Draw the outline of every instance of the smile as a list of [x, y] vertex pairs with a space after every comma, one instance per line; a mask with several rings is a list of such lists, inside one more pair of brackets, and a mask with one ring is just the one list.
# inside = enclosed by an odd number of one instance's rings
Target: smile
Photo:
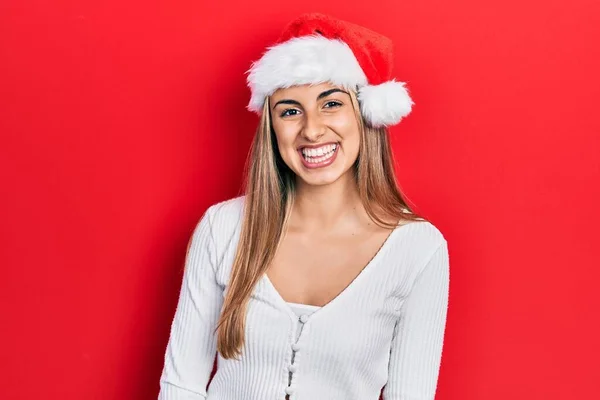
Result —
[[339, 144], [337, 143], [333, 143], [329, 144], [314, 148], [305, 147], [300, 149], [299, 152], [301, 156], [302, 161], [305, 167], [310, 168], [318, 168], [330, 165], [334, 161], [336, 156], [338, 152]]

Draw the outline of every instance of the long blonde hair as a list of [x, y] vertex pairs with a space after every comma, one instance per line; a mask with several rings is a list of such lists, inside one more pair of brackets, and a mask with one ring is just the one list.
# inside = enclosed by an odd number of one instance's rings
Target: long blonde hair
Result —
[[[264, 105], [259, 125], [254, 138], [246, 165], [245, 203], [240, 237], [229, 280], [229, 285], [217, 327], [217, 348], [222, 357], [227, 359], [240, 357], [244, 343], [246, 308], [252, 292], [272, 261], [284, 232], [294, 199], [295, 189], [295, 175], [284, 162], [277, 148], [275, 135], [271, 123], [268, 98]], [[360, 112], [355, 92], [349, 92], [359, 125], [361, 140], [359, 155], [353, 167], [360, 197], [368, 215], [380, 226], [394, 228], [399, 221], [425, 220], [414, 213], [403, 199], [395, 177], [393, 156], [386, 128], [373, 128], [366, 125]], [[393, 217], [394, 224], [384, 220], [384, 216]]]

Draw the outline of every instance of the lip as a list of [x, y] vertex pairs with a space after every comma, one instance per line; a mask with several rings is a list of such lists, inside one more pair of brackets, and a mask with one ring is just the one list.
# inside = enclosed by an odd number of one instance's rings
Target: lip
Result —
[[[330, 142], [328, 143], [319, 144], [318, 146], [310, 145], [300, 147], [297, 151], [304, 167], [308, 169], [315, 169], [322, 168], [328, 166], [334, 162], [337, 156], [340, 146], [339, 142]], [[302, 148], [310, 148], [321, 147], [329, 144], [337, 144], [336, 148], [333, 155], [328, 159], [318, 163], [308, 163], [304, 157], [302, 153]]]

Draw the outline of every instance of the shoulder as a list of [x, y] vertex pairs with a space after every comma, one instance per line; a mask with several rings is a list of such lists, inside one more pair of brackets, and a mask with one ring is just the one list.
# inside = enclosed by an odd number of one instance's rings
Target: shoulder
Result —
[[447, 242], [446, 236], [443, 233], [434, 223], [426, 220], [419, 220], [407, 222], [397, 228], [398, 230], [407, 229], [407, 235], [417, 242], [430, 246], [436, 247]]
[[231, 198], [214, 204], [209, 207], [206, 212], [211, 220], [212, 223], [217, 222], [221, 222], [232, 219], [240, 219], [243, 213], [243, 208], [245, 200], [245, 196], [243, 195], [237, 197]]
[[447, 239], [443, 232], [432, 222], [425, 220], [419, 220], [406, 222], [397, 228], [398, 232], [397, 240], [399, 244], [397, 248], [400, 253], [404, 254], [409, 253], [411, 259], [415, 260], [418, 264], [422, 264], [428, 260], [438, 251], [447, 251]]
[[446, 238], [442, 231], [435, 225], [431, 222], [427, 221], [419, 221], [415, 227], [417, 232], [417, 238], [420, 243], [419, 248], [419, 253], [418, 257], [419, 261], [417, 271], [419, 274], [423, 271], [430, 265], [437, 271], [442, 273], [443, 275], [447, 275], [449, 270], [449, 266], [448, 243]]
[[206, 211], [203, 218], [207, 219], [213, 239], [217, 245], [220, 243], [228, 242], [236, 235], [240, 228], [243, 216], [243, 211], [245, 196], [239, 196], [237, 197], [228, 199], [211, 205]]

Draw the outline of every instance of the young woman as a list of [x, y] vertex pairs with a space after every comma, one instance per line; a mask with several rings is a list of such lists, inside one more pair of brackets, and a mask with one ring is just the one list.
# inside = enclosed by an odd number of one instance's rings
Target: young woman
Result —
[[[441, 359], [449, 294], [449, 262], [447, 242], [441, 232], [430, 222], [414, 214], [405, 203], [396, 184], [387, 127], [397, 123], [411, 111], [412, 102], [403, 83], [391, 79], [391, 43], [387, 38], [364, 28], [320, 14], [306, 14], [289, 24], [281, 37], [250, 69], [248, 79], [252, 94], [248, 108], [262, 115], [250, 153], [246, 194], [211, 206], [200, 220], [190, 240], [178, 306], [172, 324], [160, 385], [159, 400], [378, 400], [383, 389], [384, 400], [434, 400]], [[208, 385], [216, 355], [218, 363], [216, 373]]]

